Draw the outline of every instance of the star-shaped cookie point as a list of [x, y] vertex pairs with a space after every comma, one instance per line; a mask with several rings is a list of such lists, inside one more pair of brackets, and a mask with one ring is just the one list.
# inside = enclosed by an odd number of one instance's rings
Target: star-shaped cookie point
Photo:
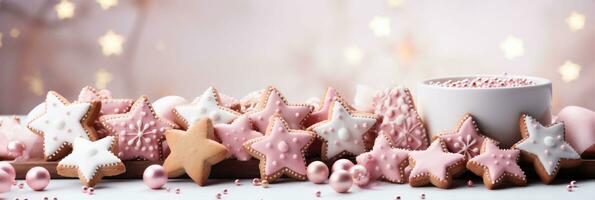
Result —
[[119, 149], [118, 157], [124, 160], [152, 160], [150, 161], [162, 160], [164, 156], [163, 150], [164, 132], [177, 126], [166, 120], [162, 119], [155, 113], [151, 104], [146, 96], [141, 96], [132, 106], [129, 112], [122, 114], [105, 115], [100, 117], [101, 122], [110, 135], [117, 136]]
[[170, 155], [166, 158], [163, 165], [169, 177], [175, 177], [181, 176], [185, 173], [196, 183], [201, 186], [205, 185], [210, 173], [211, 166], [220, 162], [230, 155], [227, 149], [221, 144], [213, 140], [214, 136], [213, 124], [209, 118], [202, 118], [197, 122], [192, 124], [186, 131], [171, 129], [166, 131], [165, 135], [171, 151]]
[[275, 114], [279, 114], [287, 123], [290, 129], [302, 129], [304, 121], [312, 111], [313, 109], [312, 105], [302, 104], [289, 104], [279, 91], [270, 85], [262, 94], [260, 101], [254, 110], [247, 114], [254, 124], [257, 131], [264, 132], [267, 128], [269, 124], [269, 118]]
[[564, 138], [565, 131], [563, 123], [556, 123], [546, 127], [541, 124], [534, 118], [523, 113], [520, 118], [519, 122], [521, 133], [523, 139], [512, 146], [520, 150], [521, 150], [523, 159], [533, 163], [537, 173], [543, 182], [547, 184], [551, 183], [554, 179], [558, 172], [560, 167], [573, 167], [581, 164], [580, 156]]
[[123, 173], [127, 170], [122, 162], [113, 152], [117, 151], [117, 147], [115, 141], [115, 137], [111, 136], [106, 137], [93, 142], [82, 138], [76, 138], [73, 145], [73, 149], [72, 153], [65, 157], [58, 163], [57, 172], [60, 175], [70, 177], [78, 177], [83, 185], [91, 187], [96, 185], [101, 180], [103, 176], [115, 176]]
[[467, 168], [476, 174], [483, 177], [484, 185], [489, 189], [493, 189], [499, 187], [503, 182], [507, 181], [519, 185], [526, 185], [527, 182], [526, 177], [523, 171], [517, 163], [520, 153], [520, 151], [516, 149], [499, 149], [496, 143], [490, 139], [486, 139], [481, 148], [481, 153], [468, 161], [467, 164]]
[[220, 139], [222, 144], [226, 147], [237, 160], [244, 161], [250, 160], [253, 157], [243, 149], [242, 144], [248, 140], [258, 137], [262, 136], [262, 133], [254, 130], [252, 124], [249, 119], [245, 116], [241, 116], [236, 119], [230, 124], [218, 124], [214, 125], [214, 129], [216, 136]]
[[306, 163], [305, 156], [307, 149], [314, 140], [313, 132], [301, 130], [292, 130], [280, 115], [274, 114], [270, 119], [269, 125], [264, 136], [252, 139], [243, 144], [244, 149], [256, 158], [260, 160], [260, 172], [262, 180], [266, 180], [270, 183], [273, 182], [283, 175], [285, 175], [300, 180], [306, 180]]
[[75, 139], [79, 137], [93, 141], [97, 139], [96, 133], [93, 124], [99, 114], [100, 104], [97, 102], [77, 103], [79, 102], [71, 103], [56, 92], [51, 91], [47, 94], [44, 114], [29, 122], [28, 127], [33, 132], [43, 136], [44, 140], [44, 158], [49, 161], [59, 160], [71, 152], [72, 148], [71, 146]]
[[[82, 88], [78, 98], [78, 102], [85, 102], [100, 101], [101, 107], [99, 114], [100, 116], [105, 115], [117, 114], [121, 114], [129, 111], [134, 101], [130, 99], [116, 99], [112, 98], [111, 93], [107, 90], [98, 90], [91, 86], [86, 86]], [[101, 124], [100, 120], [96, 120], [94, 126], [96, 130], [98, 138], [102, 138], [108, 135], [109, 133]]]
[[395, 183], [402, 183], [406, 182], [405, 169], [408, 165], [408, 151], [406, 150], [396, 148], [392, 148], [386, 136], [380, 135], [376, 138], [372, 151], [361, 154], [356, 157], [357, 164], [363, 164], [369, 171], [372, 179], [382, 178], [383, 179]]
[[357, 113], [348, 105], [340, 99], [336, 98], [333, 101], [332, 108], [329, 112], [329, 116], [327, 120], [318, 123], [308, 128], [307, 130], [313, 131], [323, 142], [321, 158], [326, 161], [328, 160], [333, 161], [347, 155], [358, 155], [368, 150], [370, 145], [366, 145], [366, 137], [370, 132], [378, 120], [376, 116], [371, 114]]
[[484, 141], [487, 137], [481, 134], [476, 122], [473, 118], [471, 114], [466, 113], [453, 131], [451, 131], [437, 135], [433, 138], [441, 138], [446, 145], [449, 151], [454, 153], [458, 153], [464, 155], [467, 160], [476, 156], [480, 154], [480, 149]]
[[333, 101], [336, 97], [338, 98], [342, 98], [336, 89], [332, 87], [328, 87], [325, 94], [320, 103], [320, 105], [317, 110], [313, 111], [308, 117], [305, 121], [304, 126], [308, 127], [314, 124], [327, 119], [329, 115], [329, 110], [330, 110], [333, 103]]
[[460, 154], [452, 153], [448, 152], [446, 146], [442, 140], [438, 138], [439, 139], [434, 140], [426, 150], [414, 151], [409, 152], [409, 165], [411, 169], [409, 180], [410, 185], [416, 187], [425, 185], [430, 183], [439, 188], [449, 188], [451, 185], [453, 176], [455, 176], [461, 173], [465, 170], [465, 157]]
[[205, 117], [209, 118], [213, 124], [229, 123], [241, 114], [223, 106], [220, 99], [218, 91], [213, 87], [209, 87], [204, 91], [202, 95], [190, 104], [186, 105], [176, 106], [173, 111], [177, 118], [177, 123], [182, 125], [184, 129], [187, 128], [201, 119]]

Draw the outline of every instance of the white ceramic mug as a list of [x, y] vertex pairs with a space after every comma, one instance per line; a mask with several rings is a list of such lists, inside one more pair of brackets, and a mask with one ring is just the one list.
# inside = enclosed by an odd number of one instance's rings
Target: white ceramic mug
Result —
[[441, 82], [449, 80], [455, 81], [463, 79], [472, 79], [476, 77], [498, 77], [496, 76], [481, 75], [483, 76], [467, 76], [449, 77], [426, 80], [418, 83], [416, 100], [418, 109], [422, 118], [426, 125], [429, 135], [432, 136], [448, 131], [453, 130], [465, 113], [471, 113], [474, 118], [478, 123], [482, 133], [491, 138], [500, 142], [502, 148], [508, 148], [521, 139], [518, 121], [521, 113], [525, 113], [536, 118], [543, 124], [549, 124], [551, 121], [551, 104], [552, 94], [551, 81], [540, 77], [510, 76], [506, 77], [515, 77], [526, 78], [534, 82], [534, 85], [519, 87], [495, 88], [454, 88], [429, 85], [430, 82]]

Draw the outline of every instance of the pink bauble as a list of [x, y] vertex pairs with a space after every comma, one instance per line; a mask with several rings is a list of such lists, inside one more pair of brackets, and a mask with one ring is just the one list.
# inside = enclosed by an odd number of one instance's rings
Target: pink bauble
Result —
[[153, 102], [152, 105], [154, 110], [157, 115], [174, 123], [176, 118], [173, 112], [173, 109], [177, 106], [185, 104], [188, 104], [188, 102], [185, 98], [178, 96], [167, 96], [160, 98]]
[[313, 183], [318, 184], [325, 182], [328, 178], [329, 174], [329, 170], [327, 166], [327, 165], [320, 161], [315, 161], [311, 163], [310, 163], [307, 168], [307, 179]]
[[14, 168], [9, 162], [5, 161], [1, 161], [3, 162], [0, 162], [0, 170], [5, 172], [10, 176], [11, 180], [15, 181], [16, 173]]
[[50, 181], [50, 176], [49, 172], [45, 168], [37, 166], [32, 168], [27, 172], [26, 177], [26, 182], [28, 186], [32, 189], [36, 191], [41, 191], [45, 189], [48, 185]]
[[149, 188], [154, 189], [159, 189], [167, 183], [168, 179], [168, 177], [166, 172], [164, 168], [160, 165], [155, 164], [150, 166], [146, 168], [143, 174], [143, 180], [144, 182]]
[[367, 168], [362, 165], [361, 165], [357, 164], [359, 165], [354, 165], [349, 171], [353, 180], [354, 184], [355, 184], [360, 187], [367, 186], [370, 180], [370, 174], [367, 169]]
[[332, 172], [339, 170], [343, 170], [347, 171], [354, 165], [350, 160], [344, 159], [340, 159], [336, 161], [335, 161], [332, 166]]
[[0, 170], [0, 193], [9, 192], [13, 184], [14, 178], [11, 178], [11, 176], [3, 170]]
[[22, 156], [25, 151], [26, 146], [25, 145], [23, 142], [19, 141], [10, 141], [7, 146], [7, 150], [9, 154], [10, 155], [16, 158]]
[[330, 177], [329, 182], [330, 185], [333, 189], [334, 190], [339, 193], [344, 193], [348, 191], [351, 187], [353, 183], [353, 181], [349, 172], [345, 170], [336, 170], [338, 171], [334, 171]]

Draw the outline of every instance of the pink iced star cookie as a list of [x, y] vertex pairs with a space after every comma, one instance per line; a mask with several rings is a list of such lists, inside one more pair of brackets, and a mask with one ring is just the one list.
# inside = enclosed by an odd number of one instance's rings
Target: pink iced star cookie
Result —
[[32, 132], [43, 136], [44, 158], [49, 161], [55, 161], [60, 159], [69, 154], [72, 150], [72, 144], [76, 138], [81, 137], [93, 141], [97, 139], [96, 131], [93, 127], [93, 123], [97, 118], [99, 114], [100, 106], [99, 102], [79, 102], [71, 103], [63, 97], [54, 91], [50, 91], [47, 95], [45, 103], [45, 109], [43, 114], [30, 121], [27, 126]]
[[476, 156], [480, 154], [480, 149], [485, 139], [489, 139], [487, 137], [481, 134], [477, 125], [471, 114], [466, 113], [453, 131], [447, 132], [436, 136], [433, 138], [440, 138], [446, 145], [450, 152], [457, 153], [461, 154], [465, 156], [467, 160]]
[[[32, 158], [43, 158], [43, 141], [41, 137], [33, 133], [28, 129], [23, 126], [20, 122], [20, 118], [16, 116], [13, 116], [8, 118], [0, 119], [0, 159], [5, 160], [10, 160], [14, 159], [19, 161], [23, 161], [28, 160]], [[24, 145], [25, 148], [22, 156], [15, 158], [15, 156], [10, 154], [7, 149], [8, 145], [12, 142], [19, 142]]]
[[262, 133], [254, 130], [252, 124], [249, 119], [245, 116], [241, 116], [235, 119], [231, 124], [218, 124], [214, 126], [214, 132], [217, 137], [221, 142], [231, 153], [234, 157], [241, 161], [245, 161], [249, 160], [253, 157], [242, 148], [242, 144], [248, 140], [258, 137], [262, 136]]
[[277, 113], [287, 122], [289, 128], [294, 129], [302, 129], [304, 121], [312, 111], [313, 109], [312, 105], [302, 104], [289, 104], [282, 95], [276, 88], [269, 86], [262, 94], [260, 101], [254, 110], [247, 114], [253, 122], [255, 126], [256, 130], [264, 132], [268, 126], [270, 117]]
[[469, 170], [478, 175], [483, 177], [484, 185], [489, 189], [494, 189], [500, 186], [507, 181], [517, 185], [526, 185], [527, 182], [525, 174], [517, 163], [520, 153], [520, 151], [516, 149], [509, 149], [503, 150], [498, 148], [497, 144], [491, 140], [489, 138], [483, 142], [481, 149], [481, 154], [469, 160], [466, 165]]
[[232, 121], [241, 114], [222, 105], [219, 93], [215, 88], [209, 87], [197, 98], [190, 104], [186, 105], [176, 106], [174, 109], [174, 113], [177, 117], [178, 121], [176, 122], [186, 129], [191, 125], [201, 119], [205, 117], [210, 119], [213, 124], [228, 123]]
[[422, 150], [427, 148], [429, 142], [426, 130], [423, 123], [416, 110], [414, 105], [413, 98], [408, 89], [403, 87], [395, 87], [380, 91], [374, 96], [373, 100], [374, 114], [380, 115], [382, 116], [382, 120], [379, 125], [378, 132], [390, 138], [391, 145], [396, 148], [400, 148], [412, 150]]
[[119, 150], [118, 157], [124, 160], [149, 160], [154, 161], [163, 159], [164, 155], [163, 151], [164, 131], [175, 127], [175, 125], [166, 120], [163, 120], [156, 115], [147, 97], [142, 95], [133, 105], [129, 112], [123, 114], [105, 115], [100, 118], [101, 122], [111, 135], [117, 136]]
[[580, 155], [566, 142], [564, 137], [565, 131], [564, 123], [556, 123], [549, 126], [545, 127], [532, 117], [523, 113], [520, 118], [519, 123], [522, 137], [523, 139], [512, 146], [515, 148], [521, 150], [523, 159], [534, 164], [535, 170], [542, 181], [547, 184], [551, 183], [553, 181], [561, 167], [565, 168], [574, 167], [580, 165], [581, 161]]
[[407, 178], [405, 175], [405, 169], [408, 165], [408, 151], [402, 149], [392, 148], [390, 144], [385, 136], [378, 136], [371, 151], [358, 155], [356, 158], [357, 163], [365, 166], [369, 171], [371, 176], [370, 178], [374, 180], [380, 178], [395, 183], [405, 183]]
[[335, 98], [331, 106], [332, 108], [329, 112], [329, 116], [327, 120], [315, 124], [307, 129], [317, 134], [315, 135], [323, 141], [321, 157], [325, 161], [329, 160], [333, 161], [338, 159], [347, 155], [358, 155], [368, 150], [373, 145], [369, 144], [366, 144], [367, 137], [372, 137], [374, 132], [373, 128], [378, 119], [376, 115], [365, 113], [360, 113], [355, 111], [348, 105], [340, 99]]
[[320, 104], [316, 110], [312, 112], [312, 114], [308, 116], [304, 123], [305, 127], [308, 127], [316, 123], [323, 121], [327, 119], [329, 115], [329, 109], [330, 109], [333, 102], [334, 98], [342, 98], [338, 92], [332, 87], [328, 87], [324, 96]]
[[448, 152], [445, 143], [440, 139], [435, 139], [426, 150], [409, 151], [409, 165], [411, 168], [409, 179], [410, 186], [416, 187], [426, 185], [430, 183], [439, 188], [449, 188], [453, 181], [453, 177], [462, 173], [465, 169], [465, 157], [460, 154], [452, 153]]
[[284, 175], [300, 180], [306, 180], [306, 167], [305, 154], [309, 146], [314, 140], [313, 133], [309, 131], [297, 130], [291, 130], [285, 120], [276, 113], [270, 118], [270, 122], [264, 136], [252, 139], [243, 144], [243, 148], [253, 156], [260, 160], [260, 169], [261, 179], [272, 182]]
[[[86, 102], [99, 101], [101, 105], [100, 116], [104, 115], [117, 114], [121, 114], [126, 112], [132, 107], [133, 100], [129, 99], [116, 99], [112, 98], [110, 91], [106, 90], [98, 90], [90, 86], [85, 86], [81, 91], [78, 98], [78, 102]], [[102, 138], [108, 135], [108, 132], [97, 119], [94, 124], [98, 137], [98, 138]]]

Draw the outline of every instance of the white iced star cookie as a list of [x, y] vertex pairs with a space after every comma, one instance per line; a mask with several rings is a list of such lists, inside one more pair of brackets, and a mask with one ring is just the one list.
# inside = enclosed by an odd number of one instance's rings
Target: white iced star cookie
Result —
[[45, 160], [52, 161], [58, 160], [69, 154], [73, 150], [71, 146], [75, 139], [79, 137], [93, 141], [97, 139], [95, 130], [93, 124], [99, 114], [100, 102], [81, 102], [71, 103], [63, 97], [54, 91], [50, 91], [47, 95], [45, 105], [45, 110], [43, 114], [29, 122], [27, 126], [33, 132], [43, 136], [44, 152], [44, 156]]
[[225, 124], [229, 123], [241, 114], [223, 106], [221, 102], [220, 96], [216, 89], [212, 87], [210, 87], [192, 103], [186, 105], [176, 106], [173, 111], [176, 116], [177, 120], [176, 122], [182, 126], [186, 129], [193, 124], [202, 118], [206, 117], [210, 119], [215, 124], [225, 123]]
[[581, 162], [580, 155], [565, 141], [564, 136], [565, 131], [563, 123], [556, 123], [545, 127], [532, 117], [523, 113], [519, 120], [520, 129], [523, 139], [512, 146], [522, 151], [521, 152], [523, 159], [533, 163], [537, 173], [543, 182], [547, 184], [551, 183], [557, 175], [560, 167], [564, 168], [578, 166]]
[[126, 172], [125, 167], [121, 160], [114, 154], [117, 150], [116, 140], [114, 136], [109, 136], [93, 142], [82, 138], [76, 138], [73, 145], [73, 152], [60, 161], [56, 169], [58, 174], [67, 177], [78, 177], [83, 185], [90, 187], [94, 186], [101, 180], [103, 176], [114, 176]]
[[373, 128], [378, 120], [378, 116], [368, 113], [357, 112], [339, 98], [335, 98], [329, 111], [329, 116], [327, 120], [315, 124], [308, 128], [307, 130], [315, 132], [318, 138], [323, 141], [321, 159], [327, 161], [333, 161], [347, 155], [358, 155], [365, 152], [370, 149], [372, 144], [367, 144], [368, 138], [366, 137], [373, 137], [374, 132]]

